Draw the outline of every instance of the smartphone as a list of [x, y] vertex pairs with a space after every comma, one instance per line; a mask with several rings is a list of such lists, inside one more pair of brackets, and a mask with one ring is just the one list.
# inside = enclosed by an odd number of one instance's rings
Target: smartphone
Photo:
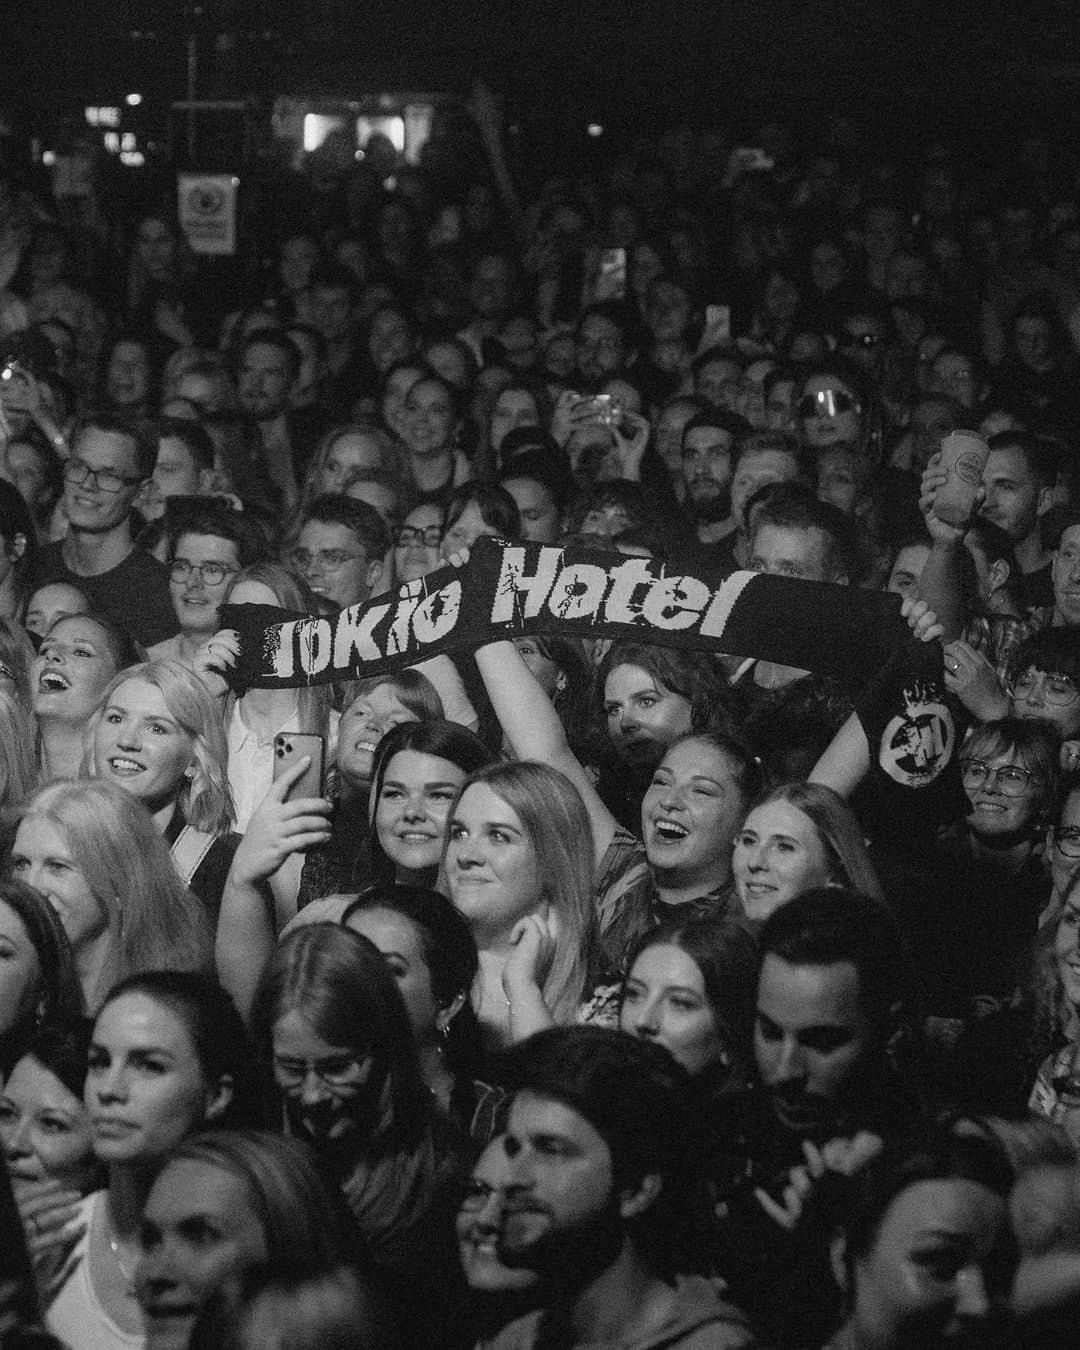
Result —
[[32, 405], [35, 380], [31, 372], [17, 360], [13, 359], [6, 362], [0, 370], [0, 400], [6, 409], [12, 411], [28, 411]]
[[719, 341], [730, 339], [731, 327], [731, 310], [729, 305], [714, 304], [706, 306], [706, 327], [712, 337]]
[[279, 733], [274, 740], [273, 780], [276, 781], [296, 765], [301, 758], [310, 755], [311, 763], [290, 790], [289, 797], [295, 798], [319, 797], [324, 795], [325, 749], [325, 739], [320, 734], [298, 733]]
[[601, 254], [594, 294], [596, 301], [621, 300], [625, 298], [627, 275], [627, 259], [626, 250], [622, 248], [604, 249]]
[[622, 403], [614, 396], [610, 394], [596, 394], [591, 400], [596, 422], [608, 427], [616, 425], [621, 420], [623, 413]]

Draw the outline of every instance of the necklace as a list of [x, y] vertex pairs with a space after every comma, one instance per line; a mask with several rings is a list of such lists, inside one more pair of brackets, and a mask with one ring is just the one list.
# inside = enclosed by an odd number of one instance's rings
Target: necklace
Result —
[[110, 1233], [107, 1238], [109, 1247], [115, 1260], [118, 1269], [124, 1281], [126, 1295], [131, 1298], [135, 1298], [134, 1268], [126, 1268], [122, 1255], [122, 1250], [120, 1240]]

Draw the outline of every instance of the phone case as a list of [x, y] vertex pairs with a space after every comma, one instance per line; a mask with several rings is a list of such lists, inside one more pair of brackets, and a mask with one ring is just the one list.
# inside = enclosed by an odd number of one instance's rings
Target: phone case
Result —
[[319, 797], [323, 795], [323, 786], [325, 751], [324, 737], [310, 733], [286, 733], [278, 733], [274, 740], [273, 780], [276, 781], [296, 765], [297, 761], [305, 756], [311, 756], [311, 763], [298, 781], [289, 791], [289, 798]]

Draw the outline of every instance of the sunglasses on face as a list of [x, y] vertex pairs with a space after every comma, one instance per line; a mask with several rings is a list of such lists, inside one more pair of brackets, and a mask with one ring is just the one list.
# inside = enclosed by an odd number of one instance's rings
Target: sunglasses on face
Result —
[[858, 404], [852, 396], [841, 390], [824, 390], [814, 394], [804, 395], [797, 404], [799, 415], [804, 418], [819, 417], [833, 417], [839, 414], [858, 411]]

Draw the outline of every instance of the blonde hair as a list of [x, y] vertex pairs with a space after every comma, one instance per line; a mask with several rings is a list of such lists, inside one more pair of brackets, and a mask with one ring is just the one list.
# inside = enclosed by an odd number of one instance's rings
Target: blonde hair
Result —
[[109, 684], [87, 724], [84, 773], [96, 778], [92, 742], [105, 710], [117, 689], [128, 681], [141, 680], [160, 690], [169, 714], [190, 740], [194, 764], [191, 776], [182, 779], [176, 793], [176, 804], [186, 824], [217, 837], [228, 833], [235, 820], [227, 773], [227, 746], [222, 718], [216, 703], [201, 679], [176, 661], [157, 660], [130, 667], [118, 673]]
[[179, 879], [168, 848], [142, 803], [118, 786], [98, 779], [60, 780], [39, 790], [22, 809], [19, 819], [42, 818], [62, 832], [74, 863], [105, 915], [110, 939], [110, 950], [96, 990], [88, 991], [87, 1004], [95, 1009], [113, 983], [129, 975], [151, 969], [209, 971], [212, 967], [212, 934], [206, 910]]
[[400, 484], [409, 481], [405, 471], [405, 450], [396, 439], [380, 427], [362, 423], [343, 423], [335, 426], [325, 433], [316, 446], [303, 482], [300, 500], [294, 519], [292, 532], [298, 530], [299, 522], [304, 518], [308, 505], [325, 490], [319, 485], [333, 448], [346, 436], [361, 436], [373, 443], [378, 455], [378, 467], [392, 474]]
[[492, 764], [473, 773], [464, 782], [449, 813], [451, 820], [464, 793], [473, 785], [484, 784], [516, 813], [536, 856], [536, 876], [541, 887], [540, 899], [547, 902], [559, 920], [555, 950], [540, 986], [545, 1005], [557, 1024], [571, 1025], [595, 975], [596, 948], [594, 840], [587, 812], [579, 793], [567, 777], [545, 764], [531, 761]]
[[33, 715], [21, 701], [0, 689], [0, 826], [4, 823], [3, 816], [24, 799], [36, 787], [38, 772], [36, 753], [37, 728]]

